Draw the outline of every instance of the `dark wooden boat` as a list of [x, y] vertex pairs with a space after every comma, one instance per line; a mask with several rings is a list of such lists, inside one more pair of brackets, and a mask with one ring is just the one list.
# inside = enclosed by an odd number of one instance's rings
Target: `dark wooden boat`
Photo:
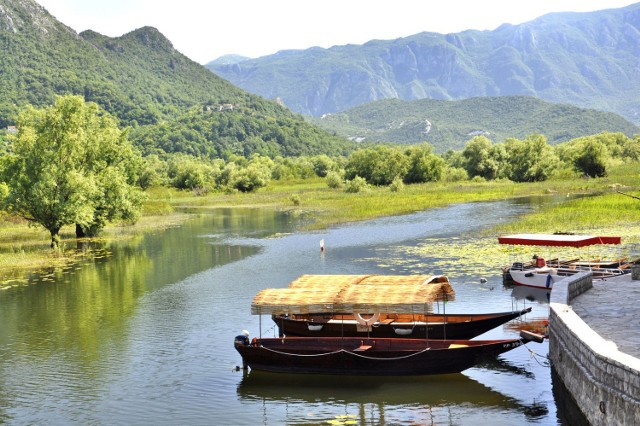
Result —
[[[458, 373], [479, 363], [522, 345], [525, 339], [532, 340], [523, 334], [521, 339], [491, 340], [485, 341], [394, 338], [326, 337], [289, 337], [248, 339], [248, 330], [234, 340], [235, 347], [242, 357], [244, 368], [273, 372], [353, 375], [375, 375], [396, 376]], [[356, 313], [383, 312], [387, 315], [413, 313], [430, 314], [433, 302], [453, 300], [454, 294], [447, 277], [423, 275], [401, 276], [357, 275], [303, 275], [286, 288], [264, 289], [255, 296], [251, 305], [251, 312], [256, 315], [300, 315], [312, 312], [351, 312]], [[373, 325], [378, 314], [366, 319], [360, 314], [354, 314], [369, 327]]]
[[531, 311], [531, 307], [518, 311], [478, 314], [430, 314], [426, 315], [398, 314], [380, 314], [372, 324], [367, 324], [367, 316], [358, 316], [351, 314], [333, 314], [329, 313], [307, 314], [287, 314], [273, 315], [272, 319], [278, 326], [280, 336], [298, 336], [321, 337], [341, 336], [383, 338], [470, 339], [506, 323]]
[[393, 376], [443, 374], [458, 373], [520, 346], [525, 342], [525, 338], [497, 340], [440, 340], [389, 338], [369, 339], [334, 337], [289, 337], [285, 338], [259, 338], [248, 344], [236, 339], [235, 347], [242, 357], [244, 366], [255, 370], [286, 373]]

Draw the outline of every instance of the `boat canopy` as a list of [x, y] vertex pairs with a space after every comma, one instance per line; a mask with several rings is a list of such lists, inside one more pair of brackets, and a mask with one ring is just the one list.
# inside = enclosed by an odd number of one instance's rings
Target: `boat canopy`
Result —
[[416, 275], [391, 276], [371, 275], [303, 275], [291, 283], [288, 288], [270, 288], [260, 291], [254, 298], [251, 305], [251, 312], [256, 315], [269, 314], [273, 315], [288, 314], [329, 313], [345, 312], [360, 313], [422, 313], [430, 311], [432, 302], [455, 300], [455, 294], [446, 276]]
[[621, 237], [617, 236], [595, 236], [581, 235], [559, 234], [515, 234], [513, 235], [502, 236], [498, 238], [499, 243], [503, 244], [520, 245], [546, 246], [561, 247], [574, 247], [579, 248], [593, 245], [606, 244], [621, 244]]

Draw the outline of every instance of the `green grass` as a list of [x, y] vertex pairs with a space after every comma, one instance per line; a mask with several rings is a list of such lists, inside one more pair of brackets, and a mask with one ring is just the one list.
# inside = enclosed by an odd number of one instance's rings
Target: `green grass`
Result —
[[[340, 189], [330, 189], [321, 178], [292, 181], [274, 181], [266, 188], [254, 193], [216, 193], [198, 197], [193, 192], [164, 188], [155, 188], [147, 191], [149, 198], [145, 205], [145, 214], [136, 225], [112, 225], [106, 228], [102, 239], [131, 238], [149, 231], [177, 226], [189, 219], [190, 215], [176, 212], [178, 207], [252, 207], [299, 210], [309, 213], [315, 219], [307, 226], [311, 229], [320, 229], [338, 224], [371, 219], [384, 216], [405, 214], [456, 203], [501, 200], [534, 195], [552, 194], [559, 196], [578, 194], [589, 195], [581, 198], [566, 197], [566, 202], [546, 207], [519, 220], [493, 229], [486, 229], [476, 241], [459, 240], [443, 246], [431, 246], [428, 240], [415, 250], [436, 250], [474, 265], [469, 259], [481, 254], [492, 267], [505, 252], [495, 241], [495, 236], [504, 233], [529, 232], [563, 232], [614, 234], [621, 235], [624, 242], [640, 243], [640, 201], [617, 193], [621, 191], [637, 196], [640, 189], [640, 169], [637, 163], [615, 167], [608, 178], [586, 180], [569, 176], [538, 183], [515, 183], [507, 181], [486, 182], [431, 183], [415, 185], [406, 185], [402, 191], [392, 192], [386, 187], [374, 187], [365, 192], [349, 194]], [[49, 249], [50, 236], [41, 228], [27, 227], [27, 222], [5, 215], [0, 218], [0, 290], [5, 282], [19, 281], [28, 272], [75, 262], [89, 253], [77, 253], [74, 231], [71, 227], [63, 228], [61, 235], [63, 250], [56, 253]], [[300, 203], [293, 201], [294, 194]]]

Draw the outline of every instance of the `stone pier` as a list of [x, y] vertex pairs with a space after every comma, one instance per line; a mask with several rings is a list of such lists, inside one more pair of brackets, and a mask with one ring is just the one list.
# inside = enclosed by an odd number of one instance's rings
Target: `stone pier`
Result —
[[631, 274], [606, 281], [592, 281], [590, 272], [584, 272], [555, 283], [551, 292], [549, 322], [549, 355], [553, 368], [588, 421], [594, 425], [640, 425], [640, 281], [632, 280]]

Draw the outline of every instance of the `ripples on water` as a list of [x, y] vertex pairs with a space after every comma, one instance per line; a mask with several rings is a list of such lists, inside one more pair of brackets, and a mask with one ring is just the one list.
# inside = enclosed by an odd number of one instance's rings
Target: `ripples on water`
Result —
[[[490, 420], [492, 424], [558, 424], [549, 368], [543, 361], [548, 349], [546, 344], [531, 346], [542, 358], [533, 357], [525, 348], [519, 348], [486, 365], [467, 370], [464, 374], [411, 378], [359, 378], [277, 375], [233, 370], [242, 361], [233, 348], [233, 337], [246, 328], [253, 334], [275, 335], [271, 318], [250, 316], [250, 300], [261, 288], [286, 286], [300, 274], [440, 273], [457, 267], [441, 258], [442, 271], [426, 271], [416, 252], [404, 256], [398, 248], [419, 245], [424, 238], [447, 240], [452, 237], [465, 237], [529, 209], [526, 204], [478, 203], [333, 228], [324, 232], [297, 233], [292, 219], [284, 214], [248, 211], [219, 211], [194, 221], [191, 225], [143, 238], [136, 246], [112, 247], [112, 260], [77, 272], [69, 282], [37, 285], [0, 295], [0, 318], [7, 327], [0, 328], [0, 421], [17, 424], [302, 424], [443, 424], [476, 425]], [[482, 285], [474, 275], [458, 274], [453, 282], [458, 298], [446, 306], [447, 312], [502, 311], [534, 306], [531, 318], [547, 316], [547, 301], [525, 296], [512, 300], [511, 289], [503, 287], [499, 270]], [[485, 334], [484, 338], [512, 337], [517, 331], [504, 327]], [[380, 262], [390, 251], [403, 260], [390, 266]], [[321, 256], [318, 240], [324, 239], [327, 249]]]

